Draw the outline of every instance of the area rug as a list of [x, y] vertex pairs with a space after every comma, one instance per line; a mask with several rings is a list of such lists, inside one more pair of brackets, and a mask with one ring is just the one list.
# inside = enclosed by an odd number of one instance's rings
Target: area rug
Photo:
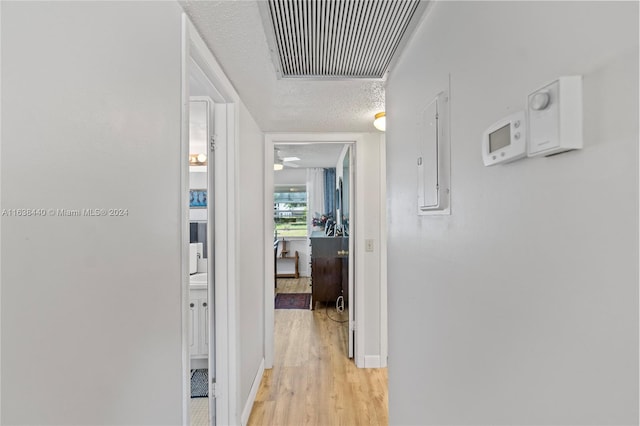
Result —
[[195, 369], [191, 371], [191, 398], [199, 398], [208, 396], [208, 369]]
[[275, 300], [275, 309], [310, 309], [311, 294], [307, 293], [277, 293]]

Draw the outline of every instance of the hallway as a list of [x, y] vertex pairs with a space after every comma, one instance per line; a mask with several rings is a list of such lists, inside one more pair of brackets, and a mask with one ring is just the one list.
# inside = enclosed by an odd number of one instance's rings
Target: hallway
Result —
[[[252, 426], [273, 425], [384, 425], [388, 424], [387, 369], [358, 369], [347, 356], [346, 323], [335, 322], [343, 319], [332, 306], [327, 309], [319, 304], [315, 310], [285, 310], [279, 309], [275, 311], [275, 359], [273, 369], [265, 371], [248, 424]], [[310, 292], [307, 279], [278, 280], [278, 292]]]

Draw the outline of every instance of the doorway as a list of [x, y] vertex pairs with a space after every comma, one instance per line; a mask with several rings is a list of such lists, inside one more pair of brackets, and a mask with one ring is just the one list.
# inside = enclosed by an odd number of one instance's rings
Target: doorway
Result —
[[189, 276], [188, 334], [190, 389], [189, 416], [191, 426], [206, 426], [215, 423], [215, 400], [210, 393], [209, 383], [215, 381], [215, 327], [211, 326], [212, 312], [210, 300], [215, 300], [215, 285], [210, 285], [209, 275], [215, 276], [215, 263], [212, 256], [214, 245], [213, 235], [210, 231], [215, 223], [215, 211], [208, 199], [215, 199], [214, 188], [210, 180], [215, 162], [215, 151], [211, 149], [210, 142], [213, 138], [214, 106], [212, 99], [207, 96], [194, 96], [194, 94], [207, 92], [193, 78], [190, 82], [189, 121]]
[[[350, 187], [351, 175], [352, 143], [328, 142], [322, 143], [279, 143], [274, 145], [273, 186], [273, 213], [271, 227], [273, 231], [275, 282], [275, 309], [305, 308], [326, 313], [323, 319], [330, 319], [332, 326], [341, 337], [339, 344], [345, 357], [353, 358], [354, 339], [352, 326], [354, 310], [350, 303], [353, 297], [353, 250], [350, 246], [350, 233], [353, 223], [349, 213], [353, 211]], [[280, 312], [280, 317], [286, 313]]]
[[[386, 245], [384, 239], [384, 226], [380, 220], [371, 235], [379, 237], [373, 239], [375, 259], [380, 259], [374, 268], [365, 269], [370, 254], [365, 255], [365, 227], [364, 206], [369, 206], [383, 218], [384, 210], [384, 193], [378, 188], [384, 188], [384, 174], [376, 170], [384, 170], [384, 141], [376, 134], [342, 133], [265, 134], [265, 177], [264, 181], [265, 201], [264, 219], [265, 265], [265, 296], [264, 300], [265, 324], [265, 368], [272, 368], [274, 360], [274, 290], [273, 279], [274, 275], [273, 242], [273, 183], [274, 147], [279, 144], [349, 143], [353, 146], [352, 171], [353, 180], [349, 186], [352, 202], [349, 216], [353, 218], [353, 224], [349, 230], [351, 247], [347, 250], [353, 256], [353, 298], [350, 302], [353, 309], [353, 322], [349, 324], [354, 338], [354, 361], [357, 367], [386, 367], [386, 274], [382, 273], [382, 266], [386, 261]], [[376, 199], [365, 199], [365, 192], [357, 189], [367, 187], [364, 158], [375, 158], [376, 179], [372, 184], [376, 193]], [[367, 327], [371, 327], [376, 335], [371, 337], [373, 344], [377, 347], [375, 355], [367, 355], [365, 351], [365, 339]], [[365, 287], [365, 275], [374, 273], [381, 286]], [[366, 290], [374, 296], [375, 304], [365, 305]], [[365, 313], [369, 319], [369, 324], [365, 320]], [[366, 152], [366, 157], [360, 154]]]

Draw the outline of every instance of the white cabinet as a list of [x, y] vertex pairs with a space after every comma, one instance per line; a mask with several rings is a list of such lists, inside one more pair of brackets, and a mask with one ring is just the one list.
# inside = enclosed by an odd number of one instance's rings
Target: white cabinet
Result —
[[206, 289], [190, 290], [189, 313], [189, 347], [191, 358], [207, 358], [209, 343], [208, 339], [209, 335], [209, 309]]

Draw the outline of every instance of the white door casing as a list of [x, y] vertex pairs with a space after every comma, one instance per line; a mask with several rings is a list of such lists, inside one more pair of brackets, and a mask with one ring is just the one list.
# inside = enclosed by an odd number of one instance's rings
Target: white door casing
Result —
[[235, 226], [235, 145], [237, 130], [236, 111], [239, 104], [238, 95], [193, 25], [183, 13], [182, 68], [182, 123], [183, 127], [180, 159], [182, 171], [183, 223], [182, 253], [183, 281], [182, 289], [183, 309], [183, 424], [189, 425], [190, 382], [188, 344], [189, 304], [188, 244], [189, 240], [188, 224], [189, 220], [188, 195], [189, 184], [188, 157], [189, 77], [197, 76], [208, 89], [207, 95], [213, 100], [215, 147], [214, 159], [209, 166], [209, 187], [213, 192], [212, 204], [217, 207], [215, 211], [215, 221], [210, 217], [209, 243], [213, 256], [209, 256], [209, 268], [214, 271], [208, 275], [209, 285], [208, 305], [213, 313], [209, 317], [209, 366], [216, 374], [215, 399], [210, 397], [211, 408], [215, 408], [215, 423], [223, 425], [240, 423], [236, 408], [238, 374], [236, 361], [237, 345], [235, 329], [236, 303], [235, 273], [236, 269], [235, 242], [236, 231]]
[[[362, 228], [364, 223], [364, 191], [357, 190], [364, 187], [364, 177], [361, 172], [364, 168], [362, 163], [364, 159], [357, 154], [358, 146], [365, 142], [364, 134], [352, 133], [272, 133], [265, 135], [265, 169], [264, 184], [265, 202], [264, 217], [265, 269], [264, 273], [265, 281], [265, 298], [264, 302], [265, 322], [265, 341], [264, 345], [265, 359], [265, 368], [272, 368], [274, 357], [274, 296], [273, 235], [273, 148], [275, 144], [312, 143], [352, 143], [354, 147], [354, 156], [353, 206], [355, 229], [350, 229], [350, 257], [353, 261], [349, 268], [354, 270], [355, 275], [353, 293], [356, 299], [350, 301], [354, 311], [355, 319], [355, 349], [354, 358], [356, 366], [360, 368], [365, 368], [365, 335], [366, 325], [364, 315], [365, 311], [364, 300], [365, 289], [364, 276], [364, 233]], [[386, 310], [386, 285], [380, 285], [382, 304], [372, 309]], [[380, 366], [386, 366], [386, 348], [381, 348], [380, 354], [385, 358], [380, 360]], [[381, 284], [385, 281], [385, 277], [381, 277]], [[386, 314], [379, 317], [386, 319]], [[387, 330], [385, 325], [381, 330]]]

